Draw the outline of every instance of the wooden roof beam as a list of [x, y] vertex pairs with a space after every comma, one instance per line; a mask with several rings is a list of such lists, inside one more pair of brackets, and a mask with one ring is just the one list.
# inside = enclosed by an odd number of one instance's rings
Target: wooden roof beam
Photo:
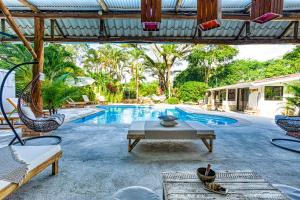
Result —
[[5, 16], [6, 16], [7, 20], [9, 23], [11, 27], [15, 32], [23, 43], [26, 48], [27, 48], [34, 58], [35, 60], [37, 57], [37, 56], [34, 50], [31, 45], [26, 38], [19, 28], [12, 16], [10, 12], [5, 5], [2, 0], [0, 0], [0, 8]]
[[[241, 44], [239, 45], [252, 44], [300, 44], [300, 39], [287, 39], [265, 38], [248, 38], [247, 40], [241, 39], [237, 40], [233, 37], [227, 38], [209, 38], [211, 39], [201, 37], [203, 38], [182, 37], [107, 37], [101, 36], [103, 37], [89, 37], [91, 38], [83, 37], [78, 37], [58, 38], [54, 38], [48, 37], [44, 38], [44, 41], [49, 42], [66, 43], [70, 42], [72, 43], [81, 42], [92, 43], [99, 42], [103, 43], [107, 42], [107, 43], [111, 42], [120, 43], [150, 43], [154, 42], [161, 43], [183, 43], [206, 44], [221, 44], [236, 45]], [[13, 41], [15, 42], [20, 40], [17, 38], [5, 38], [1, 41]], [[33, 41], [33, 37], [27, 39]]]
[[238, 34], [235, 39], [238, 40], [243, 32], [246, 26], [246, 22], [244, 22]]
[[298, 39], [299, 25], [299, 21], [295, 21], [294, 26], [294, 39]]
[[104, 12], [108, 12], [109, 10], [107, 4], [103, 1], [105, 0], [97, 0], [99, 5]]
[[280, 39], [285, 36], [285, 34], [289, 31], [293, 24], [294, 26], [295, 22], [290, 22], [286, 28], [284, 30], [278, 37], [278, 39]]
[[[97, 19], [140, 19], [141, 17], [140, 12], [132, 13], [115, 13], [111, 12], [107, 13], [103, 13], [103, 15], [99, 15], [98, 12], [63, 12], [59, 11], [34, 13], [26, 12], [15, 11], [11, 13], [13, 17], [22, 18], [31, 18], [35, 17], [46, 18], [51, 18], [55, 19], [62, 18], [74, 18]], [[196, 13], [186, 14], [180, 13], [168, 13], [164, 12], [161, 17], [164, 19], [183, 19], [192, 20], [197, 19]], [[250, 21], [250, 14], [226, 13], [222, 13], [222, 19], [233, 20]], [[300, 13], [290, 12], [285, 12], [282, 18], [275, 19], [274, 21], [293, 21], [300, 20]], [[6, 16], [0, 12], [0, 18], [4, 18]]]
[[26, 0], [17, 0], [26, 7], [30, 8], [34, 13], [37, 13], [41, 11], [37, 8], [38, 7], [34, 5]]

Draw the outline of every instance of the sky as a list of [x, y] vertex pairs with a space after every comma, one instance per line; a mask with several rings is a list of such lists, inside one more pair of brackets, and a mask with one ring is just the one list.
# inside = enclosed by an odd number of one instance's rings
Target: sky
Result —
[[252, 59], [262, 61], [266, 61], [272, 59], [280, 58], [286, 53], [292, 50], [295, 46], [296, 45], [237, 45], [239, 46], [234, 46], [239, 49], [239, 53], [235, 59]]

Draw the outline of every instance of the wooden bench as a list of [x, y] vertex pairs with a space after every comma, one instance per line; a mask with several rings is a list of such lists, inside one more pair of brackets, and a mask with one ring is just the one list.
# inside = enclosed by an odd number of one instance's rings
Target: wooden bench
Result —
[[[170, 127], [166, 128], [161, 126], [159, 121], [133, 121], [128, 131], [127, 137], [128, 141], [128, 152], [131, 152], [136, 145], [137, 145], [140, 140], [144, 139], [148, 139], [179, 140], [194, 140], [201, 139], [204, 144], [207, 148], [209, 152], [213, 152], [213, 141], [216, 137], [213, 129], [202, 125], [197, 122], [191, 121], [181, 122], [183, 121], [178, 121], [178, 125], [175, 127]], [[154, 124], [150, 129], [145, 128], [147, 122], [150, 122]], [[189, 127], [195, 131], [190, 132], [187, 130], [185, 125], [181, 125], [186, 122]], [[154, 134], [147, 134], [147, 131], [155, 132], [156, 130], [160, 133]]]
[[[0, 180], [0, 199], [3, 199], [7, 197], [23, 185], [28, 182], [35, 176], [37, 175], [51, 165], [52, 165], [52, 175], [57, 175], [58, 173], [58, 162], [62, 155], [62, 152], [59, 145], [54, 145], [52, 146], [18, 146], [19, 152], [24, 152], [20, 155], [20, 159], [24, 160], [25, 162], [29, 164], [29, 171], [23, 180], [20, 184], [12, 183], [5, 181]], [[32, 154], [27, 156], [24, 154], [30, 154], [31, 153]]]

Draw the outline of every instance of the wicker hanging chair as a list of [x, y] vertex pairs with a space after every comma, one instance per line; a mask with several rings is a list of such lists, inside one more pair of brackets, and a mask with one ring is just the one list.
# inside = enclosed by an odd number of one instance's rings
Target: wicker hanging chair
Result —
[[[19, 97], [18, 104], [18, 113], [21, 120], [24, 124], [25, 125], [30, 129], [37, 132], [49, 132], [55, 130], [60, 126], [62, 125], [64, 121], [65, 115], [61, 114], [54, 114], [48, 117], [38, 118], [35, 117], [33, 113], [37, 113], [41, 115], [42, 115], [41, 111], [39, 111], [36, 107], [35, 102], [33, 102], [33, 100], [32, 95], [36, 85], [37, 85], [41, 75], [37, 75], [25, 88], [22, 92]], [[28, 113], [24, 112], [25, 106], [24, 107], [25, 103], [27, 106], [27, 110], [30, 109], [34, 112], [30, 115], [28, 117]]]
[[[38, 118], [33, 114], [41, 112], [36, 108], [35, 102], [34, 104], [32, 97], [32, 93], [39, 80], [40, 76], [39, 74], [26, 86], [19, 97], [18, 104], [18, 113], [21, 120], [28, 128], [37, 132], [49, 132], [56, 129], [63, 124], [65, 116], [62, 114], [55, 114], [48, 117]], [[18, 68], [21, 68], [22, 66], [29, 65], [38, 64], [38, 62], [27, 62], [16, 65], [9, 70], [4, 77], [0, 89], [0, 108], [3, 115], [7, 123], [13, 132], [15, 136], [9, 144], [10, 145], [17, 144], [23, 145], [27, 144], [32, 146], [49, 145], [58, 145], [61, 141], [61, 137], [51, 135], [34, 137], [23, 139], [20, 136], [16, 131], [14, 127], [8, 118], [5, 112], [3, 104], [3, 94], [4, 88], [6, 81], [11, 73]], [[26, 113], [23, 111], [27, 109]], [[17, 142], [14, 141], [17, 140]]]

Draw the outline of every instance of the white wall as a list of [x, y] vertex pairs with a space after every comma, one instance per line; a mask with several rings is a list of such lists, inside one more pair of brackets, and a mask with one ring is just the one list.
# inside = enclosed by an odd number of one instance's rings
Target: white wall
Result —
[[[258, 104], [258, 108], [260, 111], [259, 115], [271, 118], [274, 118], [275, 116], [276, 115], [281, 114], [284, 108], [283, 107], [285, 103], [285, 98], [287, 95], [288, 94], [284, 93], [283, 98], [283, 100], [281, 101], [265, 100], [264, 95], [264, 86], [260, 86], [259, 88], [260, 94], [261, 92], [261, 97]], [[268, 86], [284, 86], [284, 84], [271, 84], [269, 85], [265, 85]], [[285, 92], [285, 87], [284, 90]]]
[[[15, 97], [16, 93], [15, 84], [15, 72], [12, 72], [10, 76], [8, 78], [6, 82], [3, 94], [3, 98], [1, 104], [3, 101], [4, 108], [6, 112], [11, 112], [14, 108], [8, 103], [6, 99], [10, 97]], [[5, 75], [8, 71], [6, 70], [0, 69], [0, 82], [1, 84]]]

